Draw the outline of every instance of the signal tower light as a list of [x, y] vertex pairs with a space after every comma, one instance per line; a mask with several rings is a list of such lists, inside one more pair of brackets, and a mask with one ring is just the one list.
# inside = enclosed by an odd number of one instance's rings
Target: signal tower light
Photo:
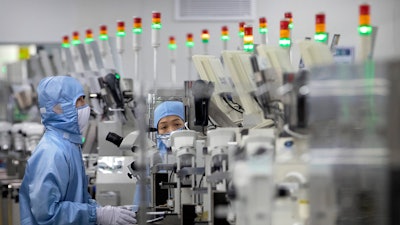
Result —
[[162, 28], [161, 19], [161, 13], [159, 12], [152, 12], [152, 29], [158, 30]]
[[106, 25], [102, 25], [100, 26], [100, 30], [99, 39], [102, 40], [108, 40], [108, 32], [107, 27]]
[[79, 36], [79, 32], [75, 31], [74, 31], [72, 35], [72, 42], [70, 42], [74, 45], [78, 45], [81, 44], [80, 38]]
[[209, 41], [210, 36], [207, 29], [203, 29], [202, 31], [201, 38], [203, 43], [208, 43]]
[[259, 33], [262, 34], [266, 34], [268, 32], [267, 23], [267, 19], [264, 17], [260, 17], [259, 20]]
[[175, 38], [174, 36], [170, 36], [169, 39], [169, 43], [168, 48], [171, 50], [175, 50], [177, 47], [176, 43]]
[[193, 38], [193, 34], [192, 33], [188, 33], [187, 35], [186, 42], [186, 46], [189, 48], [193, 48], [194, 46]]
[[372, 34], [372, 27], [370, 23], [370, 7], [368, 4], [364, 4], [359, 6], [359, 25], [358, 30], [360, 35], [364, 36], [368, 36]]
[[289, 48], [291, 45], [290, 34], [289, 25], [289, 21], [285, 19], [280, 21], [280, 36], [279, 45], [283, 48]]
[[93, 34], [92, 30], [91, 29], [87, 29], [86, 32], [85, 43], [89, 44], [90, 43], [94, 41]]
[[244, 30], [245, 22], [240, 22], [239, 25], [239, 32], [238, 33], [239, 37], [243, 38], [244, 36]]
[[245, 26], [244, 29], [244, 35], [243, 39], [244, 47], [244, 51], [249, 52], [253, 52], [254, 48], [254, 42], [253, 31], [253, 27], [251, 26]]
[[315, 35], [314, 36], [315, 41], [320, 42], [326, 43], [328, 38], [328, 33], [327, 35], [326, 31], [325, 14], [323, 13], [318, 13], [320, 14], [316, 14]]
[[135, 34], [141, 34], [142, 32], [142, 19], [139, 17], [135, 17], [133, 20], [133, 27], [132, 32]]
[[70, 36], [67, 35], [63, 36], [62, 47], [65, 48], [69, 48], [70, 46], [69, 37]]
[[284, 18], [288, 20], [289, 20], [289, 28], [290, 30], [293, 29], [293, 17], [291, 12], [285, 12], [284, 14]]
[[117, 21], [117, 31], [116, 35], [120, 37], [122, 37], [126, 36], [125, 28], [125, 24], [124, 21]]
[[228, 41], [230, 39], [229, 35], [229, 31], [227, 26], [222, 26], [221, 31], [221, 40], [224, 41]]

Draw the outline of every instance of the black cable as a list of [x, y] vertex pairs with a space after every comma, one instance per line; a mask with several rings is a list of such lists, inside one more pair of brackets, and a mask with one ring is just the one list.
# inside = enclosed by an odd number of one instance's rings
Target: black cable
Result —
[[212, 125], [215, 130], [217, 128], [217, 126], [210, 118], [209, 116], [208, 119], [211, 124], [211, 127]]
[[227, 97], [222, 97], [222, 98], [227, 105], [234, 110], [240, 113], [242, 113], [244, 112], [240, 110], [235, 108], [236, 107], [232, 106], [226, 98]]
[[235, 102], [232, 100], [230, 100], [232, 103], [238, 106], [240, 110], [244, 110], [244, 109], [239, 103]]

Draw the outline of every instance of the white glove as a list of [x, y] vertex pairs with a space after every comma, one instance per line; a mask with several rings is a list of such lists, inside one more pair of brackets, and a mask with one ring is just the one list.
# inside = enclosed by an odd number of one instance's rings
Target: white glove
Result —
[[96, 208], [97, 218], [97, 224], [102, 225], [121, 225], [132, 224], [136, 224], [137, 220], [135, 219], [136, 215], [136, 213], [132, 211], [122, 208], [110, 206], [104, 206], [106, 207], [102, 207]]

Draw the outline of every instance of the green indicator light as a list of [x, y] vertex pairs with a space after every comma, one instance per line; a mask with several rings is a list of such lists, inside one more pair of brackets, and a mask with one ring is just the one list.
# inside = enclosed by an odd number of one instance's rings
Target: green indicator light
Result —
[[281, 38], [279, 41], [279, 45], [283, 48], [287, 48], [291, 46], [291, 40], [288, 38]]
[[121, 32], [117, 32], [116, 35], [120, 37], [122, 37], [126, 36], [126, 32], [125, 32], [119, 31]]
[[116, 72], [115, 77], [116, 79], [120, 79], [120, 75], [117, 73]]
[[254, 50], [254, 45], [252, 44], [245, 44], [244, 47], [244, 51], [249, 52], [253, 52]]
[[70, 44], [68, 43], [63, 43], [62, 46], [64, 48], [69, 48], [70, 46]]
[[162, 27], [161, 23], [153, 23], [152, 25], [152, 29], [158, 30], [162, 28]]
[[203, 44], [204, 43], [208, 43], [210, 41], [207, 39], [202, 39]]
[[230, 37], [227, 35], [222, 35], [221, 38], [222, 41], [226, 41], [230, 40]]
[[327, 42], [328, 37], [327, 33], [323, 32], [319, 33], [316, 33], [314, 36], [315, 41], [320, 42], [325, 42], [323, 43]]
[[85, 43], [89, 44], [90, 43], [94, 41], [94, 39], [92, 38], [86, 38], [85, 41]]
[[259, 28], [259, 33], [262, 34], [266, 34], [268, 32], [268, 28]]
[[73, 45], [77, 45], [81, 44], [81, 41], [79, 40], [73, 40], [72, 43]]
[[169, 44], [168, 47], [169, 49], [174, 50], [178, 47], [177, 46], [176, 44]]
[[366, 36], [371, 35], [372, 31], [372, 27], [368, 25], [361, 25], [363, 26], [359, 26], [358, 29], [360, 35]]
[[244, 37], [244, 30], [243, 32], [239, 32], [239, 37]]
[[99, 38], [101, 40], [108, 40], [108, 35], [100, 35]]
[[194, 42], [186, 42], [186, 46], [190, 48], [194, 47]]
[[293, 29], [294, 26], [293, 23], [290, 23], [288, 27], [290, 28], [288, 29]]
[[142, 28], [134, 28], [133, 27], [132, 32], [136, 34], [141, 34], [142, 32]]

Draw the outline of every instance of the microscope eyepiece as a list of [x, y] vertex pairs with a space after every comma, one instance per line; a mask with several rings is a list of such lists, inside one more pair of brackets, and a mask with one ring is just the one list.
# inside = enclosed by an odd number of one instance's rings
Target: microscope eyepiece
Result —
[[119, 147], [123, 140], [123, 137], [122, 137], [115, 133], [111, 132], [109, 132], [106, 137], [106, 140], [114, 144]]

